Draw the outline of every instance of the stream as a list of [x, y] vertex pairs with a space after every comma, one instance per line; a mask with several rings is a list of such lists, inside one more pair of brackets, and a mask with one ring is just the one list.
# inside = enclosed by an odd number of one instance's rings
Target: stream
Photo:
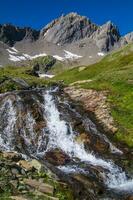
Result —
[[[133, 181], [132, 174], [122, 167], [119, 161], [123, 155], [122, 150], [118, 149], [108, 138], [105, 134], [99, 132], [96, 125], [91, 120], [88, 115], [76, 108], [68, 97], [67, 97], [57, 88], [40, 89], [5, 93], [0, 95], [0, 150], [5, 151], [16, 151], [28, 157], [33, 156], [40, 160], [47, 160], [58, 172], [59, 176], [63, 174], [67, 177], [77, 178], [81, 185], [85, 183], [85, 189], [90, 193], [93, 191], [95, 199], [125, 199], [125, 196], [129, 194], [133, 194]], [[62, 158], [61, 162], [58, 161], [54, 163], [58, 157], [55, 153], [59, 154], [59, 160]], [[98, 193], [100, 187], [102, 192]], [[81, 195], [81, 200], [84, 199]], [[94, 183], [93, 185], [89, 183]]]

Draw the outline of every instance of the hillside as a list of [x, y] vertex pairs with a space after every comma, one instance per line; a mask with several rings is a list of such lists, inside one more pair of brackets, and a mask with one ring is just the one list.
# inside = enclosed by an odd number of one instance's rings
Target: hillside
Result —
[[88, 89], [100, 90], [104, 90], [108, 91], [108, 101], [110, 105], [111, 109], [111, 113], [117, 125], [118, 129], [117, 133], [114, 135], [117, 139], [127, 144], [128, 146], [133, 147], [133, 125], [132, 121], [133, 117], [133, 100], [132, 102], [133, 96], [133, 44], [130, 44], [120, 50], [108, 55], [99, 62], [95, 64], [88, 66], [83, 66], [67, 70], [60, 74], [55, 77], [54, 80], [63, 80], [66, 86], [71, 86], [73, 85], [77, 87]]

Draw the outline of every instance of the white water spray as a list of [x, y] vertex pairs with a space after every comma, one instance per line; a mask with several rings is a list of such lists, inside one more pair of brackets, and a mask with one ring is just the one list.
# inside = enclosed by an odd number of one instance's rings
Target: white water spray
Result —
[[[117, 187], [122, 188], [123, 191], [123, 187], [127, 189], [124, 190], [128, 191], [133, 192], [133, 180], [128, 180], [125, 173], [117, 166], [111, 161], [106, 161], [102, 159], [97, 157], [91, 153], [87, 153], [85, 149], [83, 144], [78, 144], [75, 139], [71, 126], [70, 125], [69, 135], [68, 132], [68, 128], [67, 123], [63, 120], [60, 119], [60, 114], [56, 106], [52, 96], [49, 91], [47, 91], [44, 96], [45, 102], [45, 107], [44, 105], [45, 111], [45, 115], [47, 122], [47, 126], [49, 130], [49, 144], [48, 142], [47, 150], [55, 148], [59, 148], [71, 157], [73, 158], [76, 157], [82, 161], [88, 162], [88, 164], [90, 164], [94, 166], [100, 166], [108, 170], [108, 172], [104, 173], [103, 176], [105, 180], [105, 184], [109, 185], [108, 186], [108, 187], [117, 189]], [[66, 167], [65, 170], [66, 172]]]
[[4, 121], [1, 121], [0, 126], [0, 146], [1, 150], [3, 150], [10, 151], [14, 149], [13, 144], [14, 137], [15, 137], [13, 133], [15, 124], [16, 122], [16, 111], [11, 100], [9, 99], [7, 99], [3, 104], [0, 109], [0, 118], [1, 120], [4, 119]]

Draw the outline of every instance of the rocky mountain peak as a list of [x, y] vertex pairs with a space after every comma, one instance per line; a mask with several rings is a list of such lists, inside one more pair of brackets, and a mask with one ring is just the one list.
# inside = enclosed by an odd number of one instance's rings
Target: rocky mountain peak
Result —
[[97, 30], [98, 26], [90, 21], [87, 17], [81, 16], [76, 13], [70, 13], [66, 15], [63, 15], [59, 18], [53, 21], [42, 29], [41, 32], [41, 37], [42, 37], [49, 42], [50, 42], [61, 45], [68, 43], [71, 43], [89, 36], [92, 35], [93, 32]]
[[91, 38], [93, 38], [94, 41], [101, 51], [107, 51], [111, 50], [111, 49], [115, 44], [116, 43], [118, 42], [121, 36], [120, 35], [119, 30], [116, 25], [115, 25], [110, 21], [108, 21], [108, 22], [98, 28], [97, 31], [95, 31]]
[[20, 41], [24, 39], [36, 40], [37, 39], [39, 35], [39, 31], [33, 30], [32, 28], [28, 27], [21, 28], [13, 25], [11, 24], [2, 24], [4, 25], [0, 25], [0, 41], [4, 42], [5, 43], [6, 43], [11, 46], [14, 45], [15, 42]]

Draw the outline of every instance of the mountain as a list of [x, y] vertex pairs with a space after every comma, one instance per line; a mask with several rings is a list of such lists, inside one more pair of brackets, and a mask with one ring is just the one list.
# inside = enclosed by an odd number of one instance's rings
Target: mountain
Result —
[[31, 29], [30, 27], [21, 28], [14, 26], [10, 24], [3, 24], [5, 25], [0, 25], [0, 41], [1, 41], [11, 46], [15, 44], [15, 42], [28, 39], [33, 40], [31, 41], [38, 39], [39, 35], [39, 31]]
[[69, 13], [58, 18], [54, 20], [39, 31], [33, 29], [28, 27], [24, 28], [17, 27], [9, 24], [0, 25], [0, 65], [15, 64], [19, 62], [19, 64], [23, 63], [28, 60], [41, 56], [50, 55], [63, 62], [68, 63], [71, 65], [76, 65], [89, 64], [94, 63], [102, 58], [106, 54], [111, 51], [120, 47], [133, 41], [133, 32], [129, 33], [125, 36], [121, 36], [118, 27], [110, 21], [101, 26], [97, 25], [85, 16], [81, 16], [76, 13]]
[[50, 42], [54, 43], [58, 45], [62, 45], [70, 43], [77, 41], [86, 37], [90, 37], [97, 29], [99, 27], [90, 21], [90, 20], [83, 16], [81, 16], [75, 13], [71, 13], [65, 16], [64, 15], [57, 19], [53, 21], [42, 29], [40, 35], [42, 37], [49, 42]]

